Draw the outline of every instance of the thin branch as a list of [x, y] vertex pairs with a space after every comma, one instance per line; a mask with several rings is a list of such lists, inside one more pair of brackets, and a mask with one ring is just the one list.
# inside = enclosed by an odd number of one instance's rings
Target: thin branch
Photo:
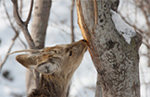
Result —
[[12, 28], [16, 34], [17, 36], [19, 34], [15, 27], [14, 26], [10, 18], [10, 14], [9, 16], [5, 3], [5, 1], [3, 1], [3, 5], [5, 10], [6, 15]]
[[[29, 33], [27, 26], [31, 17], [32, 10], [33, 6], [33, 0], [31, 1], [31, 5], [30, 9], [29, 14], [26, 21], [24, 23], [22, 20], [19, 15], [18, 11], [18, 7], [17, 0], [11, 0], [13, 4], [14, 17], [17, 23], [20, 27], [23, 32], [28, 44], [30, 49], [35, 49], [36, 48], [33, 40], [30, 34]], [[39, 74], [35, 69], [35, 73], [34, 73], [36, 76], [35, 82], [36, 86], [36, 88], [39, 81]]]
[[20, 7], [19, 12], [21, 17], [22, 17], [22, 13], [23, 5], [23, 0], [20, 0]]
[[13, 46], [16, 39], [17, 39], [18, 35], [15, 35], [13, 39], [12, 38], [12, 42], [9, 48], [3, 61], [0, 65], [0, 73], [1, 71], [1, 70], [7, 59], [9, 55], [8, 55], [10, 52]]
[[[61, 26], [54, 22], [55, 23], [51, 23], [50, 26], [58, 29], [64, 32], [68, 35], [70, 35], [70, 33], [65, 29], [61, 27]], [[71, 26], [65, 25], [66, 26], [69, 28]]]
[[144, 6], [144, 1], [142, 1], [141, 4], [140, 8], [144, 15], [146, 22], [146, 23], [148, 27], [148, 31], [150, 31], [150, 29], [149, 16], [147, 15], [147, 11], [148, 10], [144, 9], [145, 4]]
[[[19, 31], [15, 28], [10, 18], [10, 14], [9, 16], [5, 3], [5, 1], [3, 1], [3, 4], [5, 11], [7, 17], [12, 29], [13, 29], [16, 35], [12, 38], [12, 42], [9, 48], [3, 61], [0, 65], [0, 70], [1, 70], [7, 59], [9, 55], [8, 55], [10, 52], [13, 46], [15, 41], [19, 35]], [[22, 41], [21, 38], [20, 41]]]
[[125, 18], [118, 10], [118, 12], [123, 20], [129, 25], [135, 29], [135, 31], [139, 32], [141, 33], [139, 34], [144, 33], [144, 31], [138, 28], [134, 25], [133, 25], [125, 19]]
[[[19, 30], [16, 29], [16, 26], [15, 28], [10, 18], [10, 14], [9, 16], [8, 11], [5, 4], [5, 1], [3, 1], [3, 5], [5, 10], [6, 15], [8, 19], [12, 29], [13, 29], [16, 35], [19, 35]], [[22, 41], [22, 39], [18, 36], [19, 39], [24, 46], [26, 48], [27, 48], [26, 44]], [[20, 11], [22, 9], [21, 7]]]
[[[18, 5], [17, 0], [11, 0], [13, 4], [13, 7], [14, 17], [17, 23], [20, 27], [21, 28], [28, 43], [30, 49], [35, 49], [35, 45], [32, 38], [31, 39], [31, 34], [30, 36], [27, 26], [28, 25], [24, 22], [23, 22], [19, 15], [18, 10]], [[30, 12], [28, 18], [30, 21], [30, 13], [32, 12]], [[29, 10], [31, 11], [33, 10]], [[32, 4], [31, 3], [31, 5], [32, 5]], [[28, 23], [28, 20], [27, 21]]]
[[13, 4], [13, 13], [16, 21], [19, 26], [22, 26], [24, 23], [20, 17], [18, 11], [18, 2], [17, 1], [19, 0], [11, 0]]
[[74, 14], [73, 16], [74, 9], [74, 5], [75, 1], [73, 0], [72, 0], [71, 11], [71, 30], [72, 42], [74, 42], [75, 41], [74, 36], [74, 20], [73, 18]]
[[31, 17], [33, 6], [33, 4], [34, 0], [31, 0], [31, 4], [28, 16], [26, 22], [25, 20], [25, 24], [26, 26], [29, 22]]
[[[3, 1], [3, 4], [5, 11], [7, 17], [12, 29], [13, 29], [17, 36], [19, 34], [19, 30], [16, 29], [16, 26], [15, 28], [10, 18], [10, 14], [9, 16], [5, 3], [5, 1]], [[26, 49], [27, 47], [27, 46], [22, 40], [20, 37], [18, 37], [21, 42], [24, 46]], [[21, 10], [22, 8], [19, 9]], [[21, 11], [20, 11], [20, 12], [21, 12]]]
[[23, 45], [26, 50], [27, 48], [27, 46], [23, 40], [19, 37], [18, 37], [20, 41]]

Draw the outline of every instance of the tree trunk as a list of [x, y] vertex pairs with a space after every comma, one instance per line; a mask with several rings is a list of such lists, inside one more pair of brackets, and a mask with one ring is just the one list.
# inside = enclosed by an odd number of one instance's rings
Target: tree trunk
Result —
[[96, 68], [98, 74], [96, 92], [95, 97], [140, 97], [140, 91], [139, 70], [139, 58], [138, 51], [139, 47], [141, 44], [141, 38], [139, 34], [138, 34], [134, 37], [131, 38], [131, 40], [130, 44], [127, 43], [124, 38], [120, 35], [116, 29], [113, 21], [111, 16], [110, 9], [116, 10], [119, 4], [115, 4], [120, 0], [76, 0], [77, 11], [78, 17], [78, 22], [83, 36], [88, 42], [89, 46], [89, 50], [94, 64]]
[[[51, 0], [35, 0], [34, 10], [33, 19], [31, 30], [31, 35], [35, 44], [35, 47], [38, 49], [40, 49], [44, 47], [45, 41], [46, 31], [48, 23], [49, 16], [50, 12], [51, 4]], [[32, 72], [29, 70], [27, 70], [26, 73], [26, 81], [27, 93], [30, 93], [34, 87], [35, 89], [38, 84], [40, 77], [39, 79], [39, 74], [36, 70], [35, 73], [34, 71], [35, 75], [33, 78], [33, 72]], [[34, 78], [36, 75], [36, 81]]]

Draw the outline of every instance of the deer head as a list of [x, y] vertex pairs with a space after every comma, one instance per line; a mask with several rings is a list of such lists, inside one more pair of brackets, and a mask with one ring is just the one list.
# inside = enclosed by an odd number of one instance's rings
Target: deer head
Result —
[[38, 50], [26, 50], [16, 51], [12, 53], [23, 52], [32, 52], [32, 54], [21, 54], [17, 56], [16, 55], [16, 60], [20, 63], [25, 67], [29, 69], [35, 69], [41, 73], [41, 78], [40, 82], [38, 86], [34, 91], [30, 93], [28, 97], [66, 97], [66, 92], [68, 85], [69, 82], [76, 69], [77, 69], [81, 62], [84, 54], [87, 49], [87, 41], [85, 40], [80, 40], [80, 41], [72, 43], [72, 44], [61, 45], [57, 45], [53, 47], [46, 47], [42, 49]]
[[36, 50], [28, 50], [16, 51], [19, 52], [25, 52], [23, 51], [32, 52], [38, 52], [34, 54], [22, 54], [17, 56], [16, 59], [19, 63], [20, 63], [25, 67], [29, 69], [35, 69], [41, 73], [44, 74], [51, 74], [55, 73], [60, 74], [64, 74], [64, 75], [71, 72], [73, 73], [79, 65], [82, 59], [84, 54], [87, 49], [87, 44], [86, 40], [81, 40], [79, 41], [71, 44], [61, 45], [57, 45], [53, 47], [45, 47], [44, 49]]

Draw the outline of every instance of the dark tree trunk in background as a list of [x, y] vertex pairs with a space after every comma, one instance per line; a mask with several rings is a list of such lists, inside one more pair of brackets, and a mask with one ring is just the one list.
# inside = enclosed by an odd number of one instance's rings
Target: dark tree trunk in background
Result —
[[119, 0], [76, 0], [77, 11], [78, 17], [78, 22], [82, 32], [83, 37], [87, 40], [89, 45], [89, 49], [92, 59], [97, 71], [98, 76], [97, 81], [97, 87], [95, 97], [140, 97], [140, 91], [139, 70], [139, 59], [138, 50], [141, 43], [141, 38], [139, 34], [138, 34], [134, 37], [132, 37], [130, 44], [127, 43], [124, 38], [120, 35], [116, 29], [113, 21], [111, 16], [110, 9], [116, 10], [118, 6]]
[[[40, 49], [44, 47], [45, 41], [46, 31], [48, 23], [50, 13], [51, 3], [52, 3], [51, 0], [35, 0], [34, 6], [34, 10], [32, 23], [31, 31], [31, 35], [35, 44], [36, 49]], [[36, 79], [34, 79], [33, 74], [30, 70], [27, 70], [26, 73], [26, 79], [27, 93], [30, 93], [32, 89], [34, 89], [37, 85], [39, 81], [39, 73], [35, 71], [34, 74], [35, 72]]]

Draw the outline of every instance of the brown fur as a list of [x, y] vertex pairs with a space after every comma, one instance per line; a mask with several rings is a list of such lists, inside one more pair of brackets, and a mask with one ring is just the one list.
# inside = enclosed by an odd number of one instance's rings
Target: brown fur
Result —
[[[27, 96], [30, 97], [66, 97], [66, 90], [68, 86], [68, 84], [71, 78], [75, 71], [78, 67], [82, 60], [84, 54], [87, 49], [87, 43], [85, 40], [81, 40], [79, 41], [71, 44], [63, 45], [59, 45], [52, 47], [47, 47], [43, 49], [38, 51], [34, 51], [39, 53], [33, 54], [22, 54], [17, 56], [16, 59], [17, 61], [27, 68], [31, 69], [35, 69], [39, 71], [41, 73], [41, 77], [40, 82], [38, 86], [32, 93]], [[33, 50], [31, 50], [32, 53], [32, 51], [34, 52]], [[28, 49], [27, 51], [29, 51]]]

